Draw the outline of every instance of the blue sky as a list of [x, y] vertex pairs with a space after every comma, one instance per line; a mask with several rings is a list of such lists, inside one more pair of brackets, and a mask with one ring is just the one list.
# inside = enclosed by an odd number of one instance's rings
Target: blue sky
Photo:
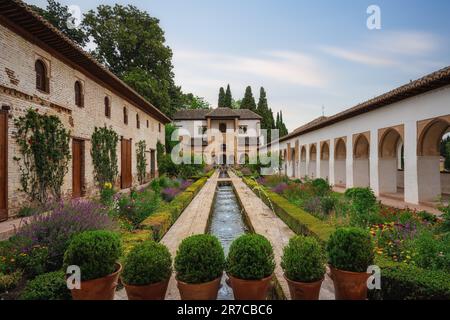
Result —
[[[230, 0], [226, 1], [206, 0], [168, 0], [130, 1], [62, 0], [65, 5], [78, 5], [83, 12], [102, 4], [132, 4], [160, 19], [168, 44], [174, 50], [174, 70], [177, 84], [182, 86], [184, 90], [205, 97], [214, 107], [217, 103], [218, 88], [230, 83], [235, 100], [242, 98], [246, 86], [251, 84], [255, 96], [259, 96], [259, 87], [264, 86], [267, 92], [270, 106], [274, 111], [283, 110], [285, 121], [291, 130], [321, 115], [323, 105], [326, 115], [331, 115], [431, 72], [450, 65], [450, 1], [442, 0], [427, 1], [423, 0], [327, 0]], [[369, 30], [366, 25], [368, 5], [377, 4], [381, 10], [381, 30]], [[27, 2], [45, 7], [46, 0], [27, 0]]]

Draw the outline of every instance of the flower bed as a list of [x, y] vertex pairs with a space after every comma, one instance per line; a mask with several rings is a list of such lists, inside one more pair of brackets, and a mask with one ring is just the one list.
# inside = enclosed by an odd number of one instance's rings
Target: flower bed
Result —
[[[439, 221], [433, 216], [424, 212], [394, 209], [382, 206], [372, 196], [368, 189], [350, 189], [344, 197], [339, 196], [330, 215], [317, 217], [317, 212], [310, 213], [301, 207], [307, 197], [323, 196], [311, 191], [311, 186], [301, 186], [301, 182], [284, 182], [282, 177], [258, 179], [261, 184], [251, 178], [243, 178], [244, 182], [294, 231], [299, 234], [312, 235], [323, 243], [327, 242], [330, 235], [338, 227], [352, 224], [371, 230], [376, 247], [376, 264], [382, 268], [382, 289], [370, 292], [371, 299], [450, 299], [450, 284], [448, 280], [450, 276], [450, 237], [447, 230], [448, 220]], [[292, 194], [300, 194], [297, 200]], [[278, 187], [284, 183], [289, 186]], [[274, 191], [282, 190], [279, 194]]]

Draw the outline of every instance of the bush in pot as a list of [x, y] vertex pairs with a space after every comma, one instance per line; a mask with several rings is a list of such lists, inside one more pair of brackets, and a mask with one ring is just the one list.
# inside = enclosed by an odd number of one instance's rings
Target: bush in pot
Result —
[[331, 273], [330, 275], [334, 283], [336, 295], [336, 299], [341, 300], [362, 300], [367, 298], [367, 281], [370, 275], [367, 272], [367, 268], [374, 263], [374, 247], [370, 233], [364, 229], [349, 227], [351, 228], [342, 228], [335, 231], [331, 236], [327, 244], [327, 249]]
[[181, 297], [184, 300], [216, 300], [218, 291], [225, 264], [225, 258], [222, 246], [217, 238], [211, 235], [206, 234], [190, 236], [183, 240], [178, 249], [175, 259], [175, 264], [176, 276]]
[[240, 300], [265, 300], [267, 296], [275, 266], [273, 249], [270, 243], [264, 236], [256, 234], [246, 234], [241, 236], [231, 244], [229, 253], [227, 259], [227, 272], [230, 278], [232, 288], [234, 293], [235, 299]]
[[326, 270], [326, 258], [322, 248], [316, 239], [311, 237], [299, 236], [295, 236], [290, 240], [288, 245], [284, 249], [281, 264], [290, 289], [291, 295], [293, 300], [318, 300], [320, 291]]
[[122, 253], [122, 244], [119, 235], [110, 231], [89, 231], [81, 233], [75, 236], [70, 243], [64, 255], [64, 264], [65, 270], [72, 265], [79, 266], [81, 271], [81, 289], [72, 289], [72, 296], [74, 300], [112, 300], [117, 286], [119, 274], [122, 268], [120, 264], [117, 262]]
[[172, 271], [172, 261], [170, 253], [166, 246], [152, 241], [147, 241], [134, 247], [125, 259], [124, 266], [121, 278], [126, 290], [129, 300], [164, 300], [168, 284]]

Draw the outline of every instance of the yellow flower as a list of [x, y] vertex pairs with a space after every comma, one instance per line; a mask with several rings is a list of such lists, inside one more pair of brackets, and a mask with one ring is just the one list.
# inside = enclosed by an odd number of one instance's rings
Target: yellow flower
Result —
[[112, 184], [109, 182], [107, 182], [104, 184], [104, 188], [107, 189], [112, 189]]

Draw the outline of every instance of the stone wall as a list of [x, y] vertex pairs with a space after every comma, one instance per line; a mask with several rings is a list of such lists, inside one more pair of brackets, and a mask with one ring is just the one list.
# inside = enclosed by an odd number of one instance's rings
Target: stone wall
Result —
[[[132, 171], [134, 178], [137, 174], [136, 163], [135, 143], [141, 140], [146, 140], [148, 150], [156, 150], [156, 144], [159, 139], [164, 144], [164, 125], [136, 106], [128, 102], [125, 98], [110, 90], [93, 76], [79, 71], [64, 63], [56, 57], [27, 41], [4, 26], [0, 25], [0, 44], [1, 48], [0, 63], [0, 104], [4, 109], [9, 107], [8, 176], [9, 204], [9, 215], [12, 216], [24, 203], [25, 196], [17, 191], [20, 187], [18, 167], [12, 157], [19, 156], [17, 147], [12, 138], [14, 130], [14, 120], [25, 113], [29, 108], [33, 108], [42, 113], [57, 115], [71, 133], [72, 137], [85, 140], [85, 183], [88, 195], [95, 192], [92, 161], [90, 155], [90, 138], [95, 127], [110, 126], [118, 133], [119, 137], [132, 140]], [[45, 62], [48, 70], [50, 93], [47, 94], [36, 89], [35, 60], [40, 59]], [[76, 80], [81, 81], [84, 91], [84, 107], [81, 108], [75, 105], [74, 85]], [[63, 189], [66, 196], [71, 196], [72, 180], [72, 163], [70, 163]], [[111, 102], [111, 118], [105, 117], [104, 99], [107, 95]], [[123, 123], [123, 107], [128, 108], [128, 124]], [[136, 124], [136, 114], [140, 115], [140, 129]], [[150, 173], [150, 152], [147, 156], [148, 170]], [[120, 176], [120, 143], [118, 147], [119, 171]], [[133, 179], [133, 185], [138, 184], [137, 179]]]

